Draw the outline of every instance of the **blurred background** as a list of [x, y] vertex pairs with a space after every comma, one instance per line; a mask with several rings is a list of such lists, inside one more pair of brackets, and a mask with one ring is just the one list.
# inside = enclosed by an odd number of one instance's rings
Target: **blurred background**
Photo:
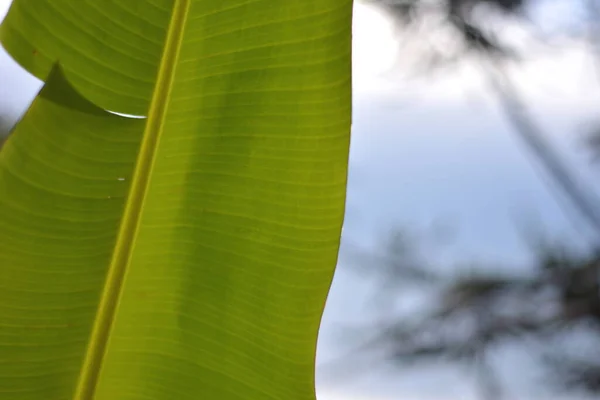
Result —
[[[320, 400], [511, 400], [600, 398], [600, 169], [600, 0], [357, 0], [354, 18], [354, 114], [347, 210], [339, 262], [322, 323], [317, 360], [317, 391]], [[0, 130], [5, 137], [42, 86], [0, 50]], [[5, 15], [11, 1], [0, 0], [0, 19]]]

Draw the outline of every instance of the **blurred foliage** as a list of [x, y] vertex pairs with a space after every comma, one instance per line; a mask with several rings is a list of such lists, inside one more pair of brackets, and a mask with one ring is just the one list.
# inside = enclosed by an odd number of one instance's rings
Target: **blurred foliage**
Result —
[[[421, 259], [402, 237], [410, 237], [397, 231], [391, 237], [380, 255], [372, 256], [369, 270], [387, 284], [378, 288], [377, 296], [389, 304], [401, 299], [407, 288], [422, 288], [431, 301], [429, 307], [401, 317], [391, 312], [383, 324], [362, 326], [352, 332], [361, 344], [358, 352], [382, 355], [382, 361], [398, 366], [406, 366], [443, 360], [468, 364], [475, 367], [487, 358], [493, 350], [510, 343], [528, 343], [530, 350], [537, 349], [536, 357], [546, 366], [548, 375], [558, 375], [552, 382], [560, 382], [562, 388], [577, 388], [600, 393], [600, 358], [580, 357], [561, 350], [553, 343], [570, 335], [582, 327], [591, 335], [600, 338], [600, 254], [582, 254], [555, 243], [537, 248], [537, 260], [530, 273], [518, 275], [498, 272], [509, 270], [500, 266], [483, 270], [475, 267], [458, 268], [458, 273], [433, 273], [434, 269], [427, 265], [405, 261]], [[499, 386], [494, 380], [494, 369], [490, 365], [486, 385]], [[369, 255], [357, 261], [364, 266]], [[495, 388], [494, 394], [485, 398], [499, 398]]]
[[[561, 241], [538, 240], [533, 264], [518, 274], [507, 273], [516, 269], [499, 265], [483, 265], [476, 263], [458, 266], [458, 272], [450, 273], [428, 262], [421, 245], [414, 235], [401, 231], [390, 234], [380, 254], [355, 252], [354, 260], [360, 270], [374, 273], [378, 278], [376, 311], [386, 310], [387, 315], [378, 316], [376, 323], [343, 330], [359, 344], [349, 357], [367, 354], [376, 355], [383, 362], [398, 366], [444, 361], [469, 365], [475, 368], [483, 400], [501, 399], [502, 388], [491, 360], [492, 353], [503, 345], [520, 343], [528, 348], [545, 369], [548, 386], [553, 389], [581, 390], [600, 395], [600, 356], [591, 344], [572, 352], [557, 342], [578, 343], [577, 334], [583, 331], [586, 337], [600, 341], [600, 249], [584, 253], [574, 250]], [[402, 33], [401, 38], [410, 46], [417, 42], [414, 58], [417, 72], [426, 74], [473, 59], [491, 61], [477, 65], [499, 73], [491, 76], [490, 88], [497, 96], [516, 133], [522, 137], [531, 154], [539, 159], [551, 177], [572, 201], [572, 207], [597, 228], [592, 219], [600, 214], [600, 209], [589, 186], [581, 183], [577, 174], [565, 167], [560, 153], [550, 146], [542, 130], [534, 123], [508, 74], [497, 67], [504, 62], [518, 62], [534, 53], [532, 44], [546, 41], [530, 17], [530, 9], [546, 0], [368, 0], [393, 17]], [[427, 303], [416, 311], [401, 314], [393, 307], [416, 290], [426, 295]], [[505, 29], [516, 27], [529, 31], [534, 40], [525, 45], [508, 41]], [[587, 135], [586, 146], [595, 162], [600, 160], [600, 128]], [[558, 32], [558, 36], [588, 41], [587, 28]], [[597, 25], [598, 19], [587, 1], [580, 2], [590, 14], [580, 24]], [[332, 363], [342, 373], [351, 364], [346, 356], [340, 364]]]
[[518, 50], [504, 42], [500, 29], [509, 22], [518, 21], [521, 26], [529, 25], [525, 16], [526, 5], [533, 0], [366, 0], [370, 3], [382, 9], [393, 18], [400, 32], [398, 36], [401, 42], [411, 47], [411, 52], [417, 55], [410, 60], [415, 62], [414, 69], [417, 73], [430, 73], [439, 69], [453, 66], [474, 56], [483, 56], [505, 60], [515, 60], [519, 58]]
[[[580, 40], [585, 37], [590, 29], [560, 29], [551, 33], [540, 28], [532, 16], [534, 10], [544, 6], [549, 6], [562, 0], [363, 0], [381, 9], [395, 21], [400, 42], [411, 47], [411, 60], [415, 62], [414, 71], [427, 74], [440, 69], [450, 67], [474, 58], [484, 58], [496, 61], [520, 61], [533, 55], [534, 50], [555, 49], [557, 44], [565, 42], [570, 43], [570, 39]], [[573, 0], [572, 4], [588, 11], [583, 19], [591, 24], [595, 23], [594, 18], [586, 18], [596, 11], [587, 5], [597, 0]], [[510, 36], [518, 32], [518, 40]]]
[[535, 119], [519, 88], [507, 67], [509, 61], [519, 65], [519, 61], [536, 56], [539, 45], [549, 45], [556, 38], [577, 40], [579, 44], [596, 41], [596, 36], [588, 34], [598, 25], [591, 15], [597, 15], [595, 9], [587, 4], [598, 0], [576, 0], [570, 3], [572, 7], [587, 11], [579, 24], [585, 28], [575, 29], [555, 29], [553, 35], [541, 35], [543, 29], [536, 23], [533, 10], [542, 6], [551, 7], [561, 0], [369, 0], [370, 3], [380, 8], [392, 17], [401, 33], [398, 38], [407, 45], [413, 46], [411, 50], [401, 52], [412, 56], [403, 58], [414, 60], [414, 72], [428, 75], [440, 69], [458, 65], [464, 62], [473, 62], [482, 74], [488, 90], [495, 98], [501, 111], [526, 152], [541, 166], [544, 180], [557, 195], [567, 200], [569, 209], [565, 211], [569, 218], [581, 218], [576, 223], [583, 221], [583, 229], [600, 239], [600, 208], [596, 205], [598, 197], [566, 160], [560, 149], [555, 146]]

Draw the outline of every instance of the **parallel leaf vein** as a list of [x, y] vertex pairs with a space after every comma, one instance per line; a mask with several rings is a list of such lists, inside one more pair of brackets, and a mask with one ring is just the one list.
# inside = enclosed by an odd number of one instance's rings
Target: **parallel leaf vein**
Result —
[[176, 0], [174, 5], [147, 119], [145, 130], [119, 232], [98, 309], [88, 347], [74, 396], [74, 400], [92, 400], [94, 397], [118, 304], [135, 241], [156, 154], [162, 133], [182, 41], [190, 5], [190, 0]]

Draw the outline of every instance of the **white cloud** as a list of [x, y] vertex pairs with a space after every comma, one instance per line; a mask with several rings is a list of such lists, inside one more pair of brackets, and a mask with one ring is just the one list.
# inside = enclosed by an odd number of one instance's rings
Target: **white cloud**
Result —
[[394, 38], [392, 22], [377, 9], [357, 1], [354, 6], [353, 23], [353, 87], [355, 91], [372, 91], [381, 85], [382, 89], [386, 83], [380, 76], [393, 65], [397, 56], [398, 47]]

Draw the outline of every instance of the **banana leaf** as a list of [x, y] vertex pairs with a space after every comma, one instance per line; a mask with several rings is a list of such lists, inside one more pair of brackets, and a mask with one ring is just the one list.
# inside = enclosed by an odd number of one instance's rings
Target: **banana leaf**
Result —
[[0, 399], [20, 400], [239, 399], [314, 399], [314, 358], [320, 319], [335, 266], [344, 211], [351, 112], [351, 0], [15, 0], [0, 28], [0, 43], [21, 66], [46, 83], [0, 151]]

